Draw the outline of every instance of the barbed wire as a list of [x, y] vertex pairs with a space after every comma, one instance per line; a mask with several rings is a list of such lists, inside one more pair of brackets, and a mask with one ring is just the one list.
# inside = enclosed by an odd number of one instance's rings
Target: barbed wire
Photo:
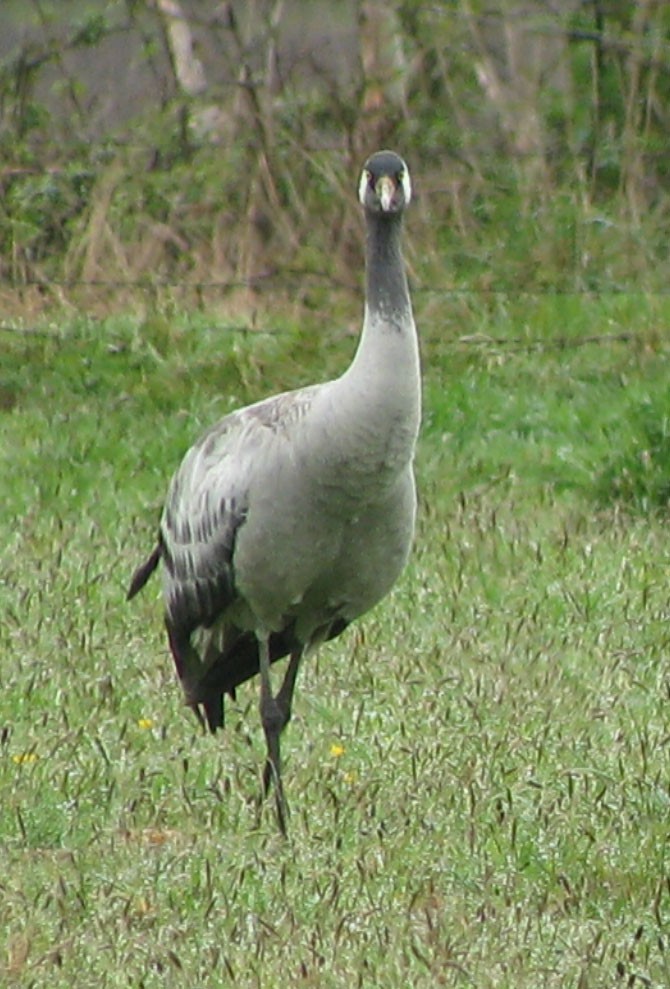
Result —
[[[334, 288], [351, 295], [362, 295], [362, 287], [353, 285], [326, 272], [303, 269], [283, 269], [257, 274], [248, 278], [225, 280], [196, 280], [141, 278], [131, 279], [111, 278], [57, 278], [27, 277], [19, 281], [0, 277], [0, 286], [16, 293], [28, 288], [58, 289], [97, 288], [138, 290], [153, 292], [169, 289], [177, 289], [196, 293], [216, 290], [226, 293], [242, 289], [255, 289], [273, 281], [282, 281], [287, 287], [299, 279], [317, 279], [329, 282]], [[636, 296], [659, 297], [670, 296], [670, 285], [661, 288], [621, 285], [559, 285], [529, 286], [489, 285], [427, 286], [413, 281], [411, 294], [451, 297], [468, 297], [512, 296], [521, 297], [586, 296], [598, 297], [617, 296]]]
[[[649, 335], [642, 332], [623, 331], [574, 337], [567, 336], [536, 338], [515, 336], [505, 337], [483, 333], [461, 334], [450, 339], [421, 333], [423, 344], [439, 342], [441, 347], [448, 349], [463, 349], [482, 350], [494, 348], [511, 352], [539, 352], [575, 350], [587, 346], [605, 346], [613, 344], [633, 344], [638, 347], [645, 347], [649, 341]], [[10, 333], [27, 337], [34, 337], [64, 344], [73, 338], [72, 332], [63, 332], [34, 325], [0, 323], [0, 333]], [[226, 333], [248, 336], [275, 336], [290, 335], [290, 330], [280, 327], [256, 327], [243, 324], [226, 324], [216, 328]], [[110, 352], [121, 352], [127, 348], [110, 343]], [[655, 350], [660, 350], [657, 340]]]

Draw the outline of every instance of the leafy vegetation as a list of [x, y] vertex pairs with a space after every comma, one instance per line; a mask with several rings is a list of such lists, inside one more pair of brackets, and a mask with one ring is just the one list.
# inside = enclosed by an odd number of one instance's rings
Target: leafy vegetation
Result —
[[[667, 38], [670, 24], [664, 4], [532, 2], [527, 15], [512, 2], [491, 10], [476, 3], [381, 4], [374, 0], [354, 0], [329, 13], [327, 33], [318, 3], [301, 6], [258, 0], [245, 12], [210, 4], [88, 0], [78, 5], [78, 16], [64, 20], [61, 5], [44, 0], [9, 6], [6, 15], [17, 41], [0, 62], [0, 145], [3, 149], [0, 276], [34, 305], [63, 299], [90, 305], [92, 282], [97, 300], [145, 304], [147, 286], [178, 285], [187, 304], [228, 303], [238, 287], [253, 288], [256, 303], [283, 290], [282, 279], [299, 270], [351, 288], [351, 260], [360, 256], [357, 216], [349, 192], [363, 156], [380, 144], [397, 146], [406, 154], [417, 180], [415, 276], [423, 284], [481, 289], [582, 291], [661, 290], [668, 284], [666, 106], [670, 85]], [[176, 24], [189, 38], [191, 57], [171, 41]]]

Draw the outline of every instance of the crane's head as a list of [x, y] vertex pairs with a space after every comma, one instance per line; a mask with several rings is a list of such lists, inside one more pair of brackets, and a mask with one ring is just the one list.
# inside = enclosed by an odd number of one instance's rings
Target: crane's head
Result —
[[363, 168], [359, 185], [359, 200], [368, 212], [383, 214], [393, 214], [401, 212], [411, 200], [411, 184], [408, 169], [402, 158], [393, 151], [385, 150], [374, 153], [367, 161]]

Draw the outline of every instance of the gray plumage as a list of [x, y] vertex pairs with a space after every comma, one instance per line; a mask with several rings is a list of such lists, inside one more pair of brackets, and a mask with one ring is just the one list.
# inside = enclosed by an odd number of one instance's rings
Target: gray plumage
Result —
[[[387, 594], [407, 562], [413, 536], [416, 501], [412, 463], [420, 418], [420, 376], [417, 338], [401, 250], [402, 214], [411, 196], [407, 165], [394, 152], [382, 151], [367, 159], [358, 188], [366, 219], [366, 304], [361, 338], [351, 366], [335, 380], [275, 396], [229, 414], [205, 432], [185, 456], [170, 485], [155, 549], [134, 575], [128, 596], [133, 597], [162, 560], [165, 619], [170, 646], [187, 702], [212, 731], [223, 725], [223, 696], [259, 672], [261, 679], [261, 718], [269, 751], [264, 776], [265, 791], [275, 782], [280, 829], [285, 830], [286, 807], [281, 781], [279, 736], [289, 719], [296, 675], [302, 655], [335, 636]], [[269, 665], [287, 654], [291, 656], [281, 689], [273, 696], [270, 684]]]

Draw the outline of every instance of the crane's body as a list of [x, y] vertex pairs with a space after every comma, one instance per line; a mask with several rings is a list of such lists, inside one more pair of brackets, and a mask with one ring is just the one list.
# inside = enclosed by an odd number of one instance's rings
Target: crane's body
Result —
[[[391, 152], [380, 152], [366, 162], [360, 192], [368, 220], [366, 307], [362, 334], [352, 365], [336, 380], [277, 395], [232, 413], [206, 431], [185, 456], [169, 487], [156, 549], [134, 576], [129, 596], [136, 594], [162, 559], [166, 624], [170, 644], [187, 702], [214, 730], [223, 724], [223, 696], [257, 673], [261, 674], [261, 714], [268, 744], [265, 784], [276, 783], [280, 826], [285, 827], [278, 738], [288, 720], [298, 666], [303, 654], [336, 635], [388, 593], [407, 561], [413, 537], [416, 501], [412, 463], [420, 419], [420, 382], [418, 345], [400, 246], [401, 212], [409, 197], [409, 182], [403, 161]], [[269, 679], [269, 664], [289, 653], [291, 658], [282, 689], [273, 697]]]

